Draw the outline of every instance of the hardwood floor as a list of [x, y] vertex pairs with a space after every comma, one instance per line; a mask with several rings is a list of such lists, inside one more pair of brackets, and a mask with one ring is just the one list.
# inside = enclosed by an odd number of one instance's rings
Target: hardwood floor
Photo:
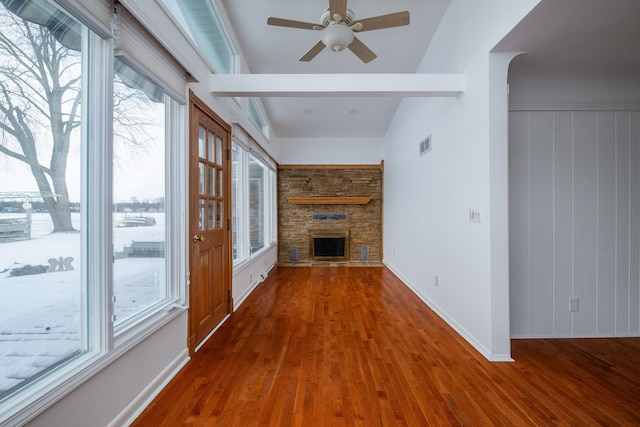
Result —
[[388, 270], [382, 267], [277, 267], [200, 350], [136, 421], [134, 426], [328, 426], [396, 426], [565, 425], [569, 426], [640, 425], [640, 339], [514, 340], [512, 353], [516, 363], [492, 363], [487, 361], [429, 309]]

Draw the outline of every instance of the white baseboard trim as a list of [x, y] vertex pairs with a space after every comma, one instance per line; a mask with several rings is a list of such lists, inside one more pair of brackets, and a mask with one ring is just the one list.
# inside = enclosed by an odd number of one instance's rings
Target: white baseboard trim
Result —
[[419, 291], [405, 278], [400, 274], [391, 266], [388, 263], [384, 262], [385, 266], [390, 270], [417, 296], [444, 321], [450, 326], [464, 339], [478, 351], [483, 357], [492, 362], [514, 362], [510, 354], [493, 354], [480, 342], [436, 303], [428, 297]]
[[188, 349], [185, 348], [145, 389], [116, 417], [108, 424], [108, 427], [130, 426], [136, 419], [153, 400], [186, 364], [189, 360]]
[[538, 339], [593, 339], [602, 338], [606, 339], [621, 338], [636, 338], [640, 337], [640, 335], [636, 334], [574, 334], [576, 335], [568, 334], [536, 334], [532, 335], [512, 334], [511, 339], [515, 340]]

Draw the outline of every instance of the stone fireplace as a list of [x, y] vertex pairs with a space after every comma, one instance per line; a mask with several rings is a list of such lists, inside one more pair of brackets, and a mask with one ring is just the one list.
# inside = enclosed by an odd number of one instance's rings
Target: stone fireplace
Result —
[[382, 259], [382, 189], [383, 169], [382, 165], [280, 165], [278, 171], [278, 253], [279, 263], [287, 265], [332, 262], [344, 263], [349, 265], [363, 263], [380, 263]]

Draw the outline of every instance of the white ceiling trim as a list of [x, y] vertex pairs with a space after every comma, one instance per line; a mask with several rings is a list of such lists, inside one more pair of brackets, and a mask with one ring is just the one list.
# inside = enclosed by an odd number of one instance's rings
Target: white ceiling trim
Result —
[[247, 97], [255, 96], [284, 97], [338, 97], [342, 96], [373, 97], [456, 97], [465, 92], [465, 81], [464, 74], [211, 74], [210, 79], [210, 90], [214, 95], [222, 97], [230, 96]]

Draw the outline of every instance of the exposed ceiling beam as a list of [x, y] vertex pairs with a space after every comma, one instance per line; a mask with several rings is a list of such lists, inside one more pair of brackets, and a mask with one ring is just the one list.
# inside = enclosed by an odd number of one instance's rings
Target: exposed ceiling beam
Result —
[[210, 78], [210, 90], [215, 96], [225, 97], [229, 96], [238, 97], [339, 97], [343, 96], [376, 97], [456, 97], [462, 94], [465, 88], [464, 74], [213, 74]]

